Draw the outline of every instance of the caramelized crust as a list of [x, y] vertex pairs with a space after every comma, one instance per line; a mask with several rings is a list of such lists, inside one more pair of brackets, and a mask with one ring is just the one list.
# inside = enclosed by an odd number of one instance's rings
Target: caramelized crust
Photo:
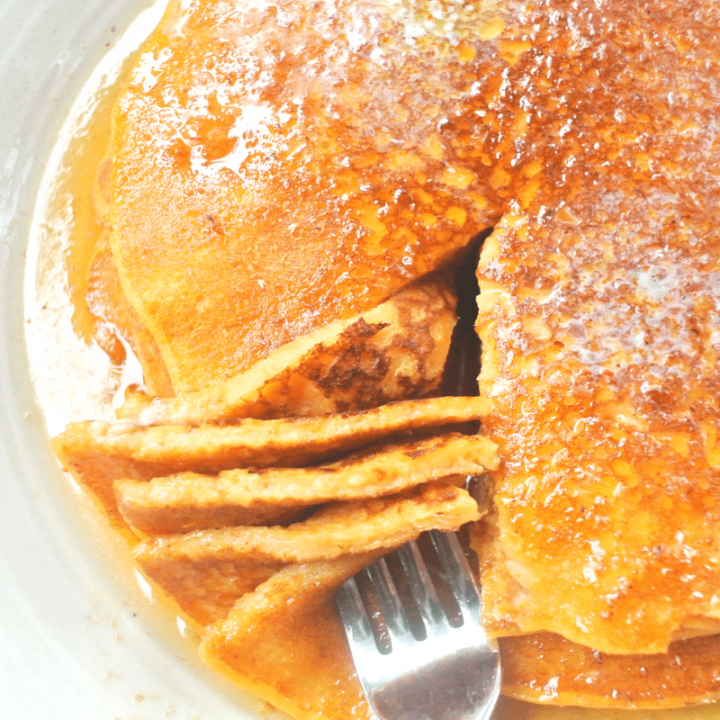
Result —
[[120, 418], [146, 425], [173, 424], [197, 425], [244, 417], [263, 419], [317, 415], [376, 407], [394, 401], [430, 395], [440, 384], [456, 319], [456, 296], [448, 277], [433, 275], [407, 287], [378, 307], [345, 320], [337, 320], [282, 346], [244, 372], [210, 384], [200, 390], [172, 398], [152, 398], [137, 392], [117, 411]]
[[[471, 157], [466, 140], [458, 143], [458, 131], [474, 132], [474, 111], [487, 105], [473, 83], [487, 76], [498, 50], [493, 43], [482, 43], [504, 27], [493, 3], [468, 4], [457, 10], [449, 28], [439, 20], [420, 42], [407, 34], [407, 24], [424, 22], [423, 9], [380, 0], [343, 0], [334, 4], [290, 1], [229, 5], [205, 0], [190, 4], [174, 2], [145, 50], [115, 108], [113, 140], [112, 246], [126, 297], [158, 344], [176, 392], [183, 393], [244, 370], [273, 349], [330, 322], [373, 308], [403, 287], [453, 258], [477, 233], [498, 217], [496, 197], [483, 157]], [[486, 80], [497, 88], [501, 77]]]
[[[481, 567], [488, 622], [499, 635], [547, 630], [606, 653], [662, 653], [687, 616], [717, 617], [720, 604], [720, 471], [718, 437], [720, 382], [720, 240], [716, 218], [720, 193], [717, 118], [720, 107], [717, 42], [720, 8], [714, 3], [683, 3], [681, 24], [676, 21], [677, 3], [657, 1], [647, 13], [629, 12], [623, 3], [553, 2], [554, 22], [543, 21], [533, 36], [533, 48], [510, 69], [504, 113], [542, 118], [540, 127], [530, 122], [523, 157], [542, 167], [485, 244], [478, 269], [481, 289], [478, 328], [483, 344], [482, 394], [496, 401], [483, 429], [499, 444], [504, 463], [495, 476], [495, 512], [491, 530], [484, 538]], [[603, 27], [601, 47], [592, 32]]]

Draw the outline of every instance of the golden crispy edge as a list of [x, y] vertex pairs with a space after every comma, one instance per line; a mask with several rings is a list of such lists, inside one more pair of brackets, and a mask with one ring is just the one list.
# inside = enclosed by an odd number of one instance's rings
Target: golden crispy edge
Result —
[[429, 529], [454, 530], [481, 517], [476, 503], [464, 490], [440, 483], [432, 483], [399, 495], [351, 503], [332, 503], [307, 520], [287, 527], [240, 527], [199, 531], [186, 535], [162, 536], [139, 544], [134, 556], [143, 573], [164, 589], [190, 617], [202, 624], [223, 616], [239, 596], [251, 590], [281, 564], [334, 559], [338, 557], [397, 547]]
[[114, 525], [126, 527], [117, 507], [113, 486], [114, 480], [127, 479], [147, 480], [177, 472], [190, 471], [209, 473], [240, 467], [301, 466], [320, 462], [383, 439], [389, 443], [397, 433], [417, 431], [481, 419], [491, 407], [490, 401], [480, 398], [445, 397], [395, 403], [360, 413], [346, 413], [320, 417], [282, 420], [242, 420], [238, 424], [192, 428], [181, 426], [163, 426], [146, 428], [91, 422], [73, 424], [50, 442], [63, 465], [90, 494], [99, 500]]
[[591, 708], [616, 708], [637, 709], [672, 708], [720, 700], [720, 635], [678, 641], [671, 644], [668, 653], [653, 655], [612, 655], [598, 652], [550, 633], [531, 634], [499, 639], [503, 661], [503, 694], [529, 702], [560, 705], [574, 705]]
[[[97, 222], [105, 228], [98, 239], [96, 249], [88, 268], [88, 304], [94, 315], [116, 327], [123, 339], [129, 343], [141, 364], [147, 390], [151, 395], [168, 396], [173, 394], [170, 378], [156, 342], [142, 323], [122, 291], [119, 274], [112, 253], [109, 240], [111, 230], [109, 226], [112, 202], [112, 139], [110, 139], [105, 155], [98, 164], [91, 192], [93, 210]], [[109, 338], [101, 331], [94, 333], [100, 345], [113, 357], [113, 348], [106, 345], [116, 342], [116, 338]]]

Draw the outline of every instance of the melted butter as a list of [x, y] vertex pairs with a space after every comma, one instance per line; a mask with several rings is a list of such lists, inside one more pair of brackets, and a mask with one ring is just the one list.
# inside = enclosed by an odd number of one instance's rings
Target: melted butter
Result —
[[473, 57], [472, 51], [464, 47], [459, 47], [462, 41], [469, 40], [474, 41], [478, 36], [484, 40], [490, 40], [500, 35], [506, 25], [500, 16], [500, 3], [496, 0], [483, 0], [476, 2], [460, 2], [451, 4], [437, 0], [383, 0], [380, 4], [386, 8], [388, 16], [401, 23], [404, 30], [404, 40], [409, 48], [422, 48], [426, 39], [444, 40], [452, 47], [457, 47], [461, 53], [468, 52], [468, 60]]

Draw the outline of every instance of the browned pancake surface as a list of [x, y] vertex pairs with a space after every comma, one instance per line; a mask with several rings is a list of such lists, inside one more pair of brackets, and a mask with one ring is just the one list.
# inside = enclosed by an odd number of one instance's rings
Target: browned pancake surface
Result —
[[333, 602], [333, 592], [340, 584], [378, 557], [372, 553], [358, 556], [346, 556], [333, 560], [286, 566], [254, 591], [241, 598], [225, 620], [218, 621], [208, 628], [200, 647], [201, 658], [212, 667], [229, 676], [242, 687], [260, 696], [299, 720], [370, 720], [373, 716], [362, 692]]
[[403, 289], [384, 303], [368, 311], [343, 320], [337, 320], [284, 345], [253, 365], [249, 370], [209, 384], [198, 391], [171, 398], [152, 397], [139, 393], [132, 395], [117, 413], [121, 418], [141, 424], [155, 425], [164, 423], [196, 425], [244, 417], [264, 419], [315, 415], [377, 407], [392, 401], [433, 394], [440, 384], [456, 320], [456, 295], [447, 276], [434, 274]]
[[328, 322], [374, 307], [401, 288], [455, 256], [477, 232], [497, 218], [497, 201], [484, 160], [457, 142], [456, 117], [469, 133], [474, 110], [486, 104], [474, 85], [478, 78], [498, 89], [503, 61], [487, 75], [498, 53], [492, 39], [504, 26], [494, 2], [448, 8], [444, 19], [432, 21], [419, 40], [408, 34], [408, 27], [428, 21], [423, 6], [365, 0], [330, 4], [289, 1], [230, 5], [206, 1], [189, 5], [174, 3], [144, 51], [119, 102], [114, 116], [112, 246], [126, 297], [157, 342], [176, 392], [186, 392], [244, 369], [275, 348]]
[[481, 392], [497, 402], [483, 428], [500, 446], [505, 465], [495, 474], [495, 521], [484, 547], [482, 570], [488, 621], [500, 634], [549, 630], [593, 649], [615, 653], [661, 653], [688, 616], [717, 616], [720, 605], [720, 468], [718, 448], [720, 369], [720, 239], [716, 219], [720, 190], [718, 43], [720, 9], [714, 3], [656, 1], [644, 13], [623, 3], [549, 2], [528, 17], [539, 22], [532, 47], [507, 74], [506, 116], [526, 115], [529, 128], [519, 157], [542, 168], [513, 203], [483, 248], [478, 274], [481, 282], [479, 329], [484, 345]]

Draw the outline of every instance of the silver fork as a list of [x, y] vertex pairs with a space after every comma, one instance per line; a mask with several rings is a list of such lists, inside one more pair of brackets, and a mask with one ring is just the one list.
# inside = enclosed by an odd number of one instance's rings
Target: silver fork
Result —
[[499, 696], [501, 677], [499, 654], [496, 644], [488, 638], [481, 625], [481, 599], [463, 552], [454, 533], [427, 532], [438, 563], [426, 564], [417, 542], [411, 542], [375, 563], [344, 583], [336, 592], [335, 599], [346, 633], [359, 679], [371, 708], [380, 720], [488, 720]]

